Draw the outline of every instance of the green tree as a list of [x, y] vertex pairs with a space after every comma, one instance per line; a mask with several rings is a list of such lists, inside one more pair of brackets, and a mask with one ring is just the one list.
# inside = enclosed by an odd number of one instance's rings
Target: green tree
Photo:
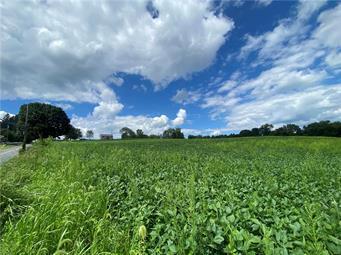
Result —
[[170, 129], [165, 130], [163, 133], [162, 137], [165, 138], [174, 138], [173, 135], [174, 137], [175, 130], [172, 128], [168, 128]]
[[92, 139], [94, 136], [94, 132], [91, 130], [87, 130], [86, 135], [86, 136], [88, 139]]
[[120, 131], [122, 140], [123, 139], [132, 138], [136, 138], [136, 136], [135, 132], [131, 129], [127, 127], [123, 127]]
[[[41, 139], [46, 138], [50, 136], [55, 137], [59, 136], [64, 135], [68, 132], [69, 126], [70, 121], [65, 112], [59, 107], [54, 106], [49, 104], [41, 103], [29, 103], [28, 106], [28, 117], [27, 121], [28, 133], [28, 140], [40, 138]], [[21, 132], [24, 130], [26, 113], [27, 105], [21, 105], [18, 116], [18, 128]]]
[[278, 136], [286, 136], [288, 135], [287, 130], [285, 126], [281, 126], [283, 127], [280, 127], [276, 129], [273, 131], [272, 132], [273, 135]]
[[252, 131], [245, 129], [247, 130], [241, 130], [239, 134], [239, 136], [245, 137], [246, 136], [252, 136]]
[[180, 139], [184, 139], [184, 134], [182, 133], [180, 128], [176, 128], [175, 131], [175, 138]]
[[273, 127], [273, 125], [271, 124], [263, 124], [259, 129], [259, 135], [264, 136], [270, 135], [271, 131]]
[[331, 122], [327, 120], [328, 121], [323, 121], [311, 123], [306, 126], [304, 126], [303, 131], [303, 132], [305, 135], [314, 136], [333, 136], [340, 137], [341, 135], [341, 122]]
[[22, 136], [17, 127], [18, 117], [18, 115], [12, 116], [8, 114], [7, 114], [1, 119], [0, 120], [0, 139], [4, 141], [15, 142], [22, 141]]
[[145, 138], [148, 136], [144, 134], [143, 131], [144, 130], [138, 129], [136, 131], [136, 137], [139, 138]]
[[162, 137], [165, 138], [179, 139], [183, 139], [184, 138], [184, 134], [182, 133], [180, 128], [170, 128], [166, 130], [163, 133]]
[[70, 124], [69, 129], [66, 135], [66, 139], [78, 139], [82, 137], [82, 133], [80, 129], [76, 128], [71, 125]]
[[288, 133], [288, 135], [298, 135], [302, 133], [302, 131], [300, 127], [298, 125], [294, 124], [287, 124], [286, 127], [286, 129]]
[[273, 131], [272, 134], [275, 135], [287, 136], [296, 135], [300, 135], [302, 132], [301, 128], [297, 125], [293, 124], [287, 124]]
[[260, 135], [259, 128], [252, 128], [251, 131], [251, 135], [254, 136], [259, 136]]

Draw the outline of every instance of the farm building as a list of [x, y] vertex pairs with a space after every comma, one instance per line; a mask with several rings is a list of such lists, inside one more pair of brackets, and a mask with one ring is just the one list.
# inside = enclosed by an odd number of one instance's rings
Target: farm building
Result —
[[100, 139], [103, 140], [113, 140], [113, 135], [111, 134], [100, 134]]

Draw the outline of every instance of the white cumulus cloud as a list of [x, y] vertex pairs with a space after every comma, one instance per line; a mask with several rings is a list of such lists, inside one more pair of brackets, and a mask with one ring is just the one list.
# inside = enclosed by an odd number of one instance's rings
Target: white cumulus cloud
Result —
[[266, 99], [256, 100], [244, 103], [236, 106], [231, 109], [231, 113], [226, 118], [228, 122], [228, 128], [234, 130], [257, 127], [265, 123], [271, 123], [276, 125], [280, 125], [290, 123], [296, 123], [301, 125], [316, 121], [325, 120], [332, 120], [330, 121], [340, 120], [341, 112], [341, 106], [339, 100], [341, 97], [341, 84], [336, 84], [331, 86], [321, 86], [310, 88], [300, 92], [287, 94], [281, 94], [270, 97]]
[[238, 60], [244, 59], [253, 50], [256, 54], [256, 60], [250, 65], [259, 67], [260, 73], [247, 78], [248, 72], [223, 82], [218, 90], [206, 94], [201, 107], [210, 109], [213, 120], [218, 117], [224, 119], [229, 130], [234, 130], [255, 127], [268, 122], [277, 125], [289, 123], [306, 124], [310, 122], [322, 120], [340, 120], [341, 106], [339, 98], [341, 98], [340, 69], [340, 56], [341, 34], [338, 30], [338, 25], [341, 21], [341, 3], [318, 14], [316, 29], [307, 25], [307, 21], [324, 5], [326, 1], [302, 1], [297, 6], [297, 11], [294, 17], [283, 20], [272, 30], [257, 36], [248, 35], [246, 44], [241, 48]]
[[318, 20], [320, 24], [317, 30], [315, 31], [314, 36], [316, 38], [322, 43], [327, 46], [332, 47], [341, 47], [341, 33], [339, 32], [340, 28], [341, 20], [341, 4], [338, 5], [338, 6], [332, 9], [325, 11], [321, 14], [319, 16]]
[[186, 119], [187, 113], [185, 109], [180, 109], [178, 112], [176, 117], [172, 122], [174, 126], [179, 126], [183, 124], [184, 123]]
[[[141, 75], [153, 81], [157, 88], [165, 87], [170, 81], [180, 78], [185, 78], [193, 72], [199, 71], [210, 65], [214, 59], [217, 51], [225, 41], [226, 35], [234, 26], [231, 20], [221, 15], [217, 17], [210, 8], [211, 3], [207, 1], [153, 1], [153, 6], [158, 12], [158, 16], [153, 15], [147, 11], [148, 0], [134, 1], [107, 1], [103, 0], [73, 1], [26, 1], [15, 0], [1, 2], [1, 82], [3, 99], [24, 98], [37, 98], [49, 100], [57, 100], [98, 103], [99, 92], [96, 84], [110, 77], [113, 73], [122, 72]], [[108, 80], [119, 86], [124, 82], [121, 78], [114, 77]]]

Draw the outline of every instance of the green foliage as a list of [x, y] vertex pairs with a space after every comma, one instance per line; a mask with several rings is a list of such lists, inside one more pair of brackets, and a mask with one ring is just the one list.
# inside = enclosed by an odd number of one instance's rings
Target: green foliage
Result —
[[239, 137], [262, 136], [270, 136], [268, 135], [277, 136], [302, 136], [300, 135], [309, 136], [322, 136], [337, 137], [341, 137], [341, 122], [339, 121], [334, 122], [326, 121], [317, 122], [311, 123], [301, 129], [298, 125], [294, 124], [288, 124], [273, 130], [273, 124], [264, 124], [257, 128], [252, 128], [251, 130], [245, 129], [240, 131], [239, 134], [224, 134], [208, 136], [194, 135], [189, 135], [188, 138], [191, 139], [214, 138], [228, 138]]
[[[278, 128], [272, 131], [273, 125], [269, 124], [265, 124], [258, 128], [254, 128], [251, 130], [241, 130], [239, 135], [231, 135], [234, 136], [244, 137], [249, 136], [266, 136], [270, 135], [281, 136], [292, 136], [296, 135], [317, 136], [324, 136], [337, 137], [341, 137], [341, 122], [337, 121], [336, 122], [324, 121], [317, 122], [311, 123], [301, 129], [298, 125], [292, 124], [288, 124]], [[191, 137], [194, 138], [196, 137]]]
[[136, 135], [134, 131], [127, 127], [123, 127], [120, 131], [122, 140], [123, 139], [132, 138], [136, 138]]
[[301, 129], [298, 125], [292, 124], [288, 124], [281, 127], [280, 127], [272, 132], [273, 135], [287, 136], [296, 135], [300, 135], [302, 134], [302, 130]]
[[341, 137], [341, 122], [319, 121], [321, 122], [318, 122], [312, 123], [304, 127], [304, 134], [308, 135], [317, 136], [332, 136]]
[[[29, 140], [33, 140], [39, 138], [46, 138], [50, 136], [55, 137], [59, 136], [64, 135], [68, 132], [69, 126], [70, 121], [66, 114], [62, 108], [47, 104], [41, 103], [30, 103], [28, 109], [28, 136]], [[26, 114], [27, 109], [27, 105], [22, 105], [19, 110], [17, 128], [22, 131], [24, 130]]]
[[183, 139], [184, 138], [184, 134], [182, 133], [180, 128], [170, 128], [168, 129], [163, 132], [163, 138], [179, 139]]
[[149, 135], [149, 136], [145, 134], [144, 133], [142, 129], [138, 129], [137, 128], [136, 133], [131, 129], [127, 127], [123, 127], [120, 131], [121, 135], [121, 139], [133, 139], [150, 138], [160, 138], [160, 136], [156, 135]]
[[18, 117], [19, 116], [11, 116], [8, 114], [7, 114], [1, 119], [0, 120], [0, 141], [14, 142], [21, 141], [23, 138], [22, 134], [20, 132], [17, 127]]
[[259, 134], [262, 136], [270, 135], [271, 131], [273, 127], [273, 125], [271, 124], [263, 124], [265, 125], [261, 125], [261, 127], [259, 129]]
[[91, 130], [87, 130], [86, 132], [86, 136], [88, 139], [92, 139], [94, 136], [94, 132]]
[[36, 145], [17, 159], [8, 161], [0, 170], [0, 192], [1, 198], [0, 211], [1, 235], [0, 248], [1, 254], [317, 254], [340, 254], [341, 241], [340, 226], [341, 140], [334, 138], [306, 138], [288, 137], [284, 138], [243, 138], [223, 140], [128, 140], [103, 143], [99, 142], [52, 142], [47, 146]]
[[80, 129], [73, 127], [70, 123], [69, 128], [69, 129], [65, 137], [67, 139], [78, 139], [82, 137], [82, 133]]
[[139, 129], [137, 129], [136, 132], [136, 138], [147, 138], [148, 136], [144, 134], [143, 130]]

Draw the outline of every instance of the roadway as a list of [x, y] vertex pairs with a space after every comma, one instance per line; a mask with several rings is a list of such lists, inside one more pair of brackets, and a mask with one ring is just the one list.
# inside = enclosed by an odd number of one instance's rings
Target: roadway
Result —
[[[2, 151], [0, 151], [0, 164], [1, 164], [18, 155], [19, 153], [19, 149], [20, 151], [21, 146], [13, 146], [12, 148], [6, 149]], [[31, 145], [27, 145], [28, 148]]]

